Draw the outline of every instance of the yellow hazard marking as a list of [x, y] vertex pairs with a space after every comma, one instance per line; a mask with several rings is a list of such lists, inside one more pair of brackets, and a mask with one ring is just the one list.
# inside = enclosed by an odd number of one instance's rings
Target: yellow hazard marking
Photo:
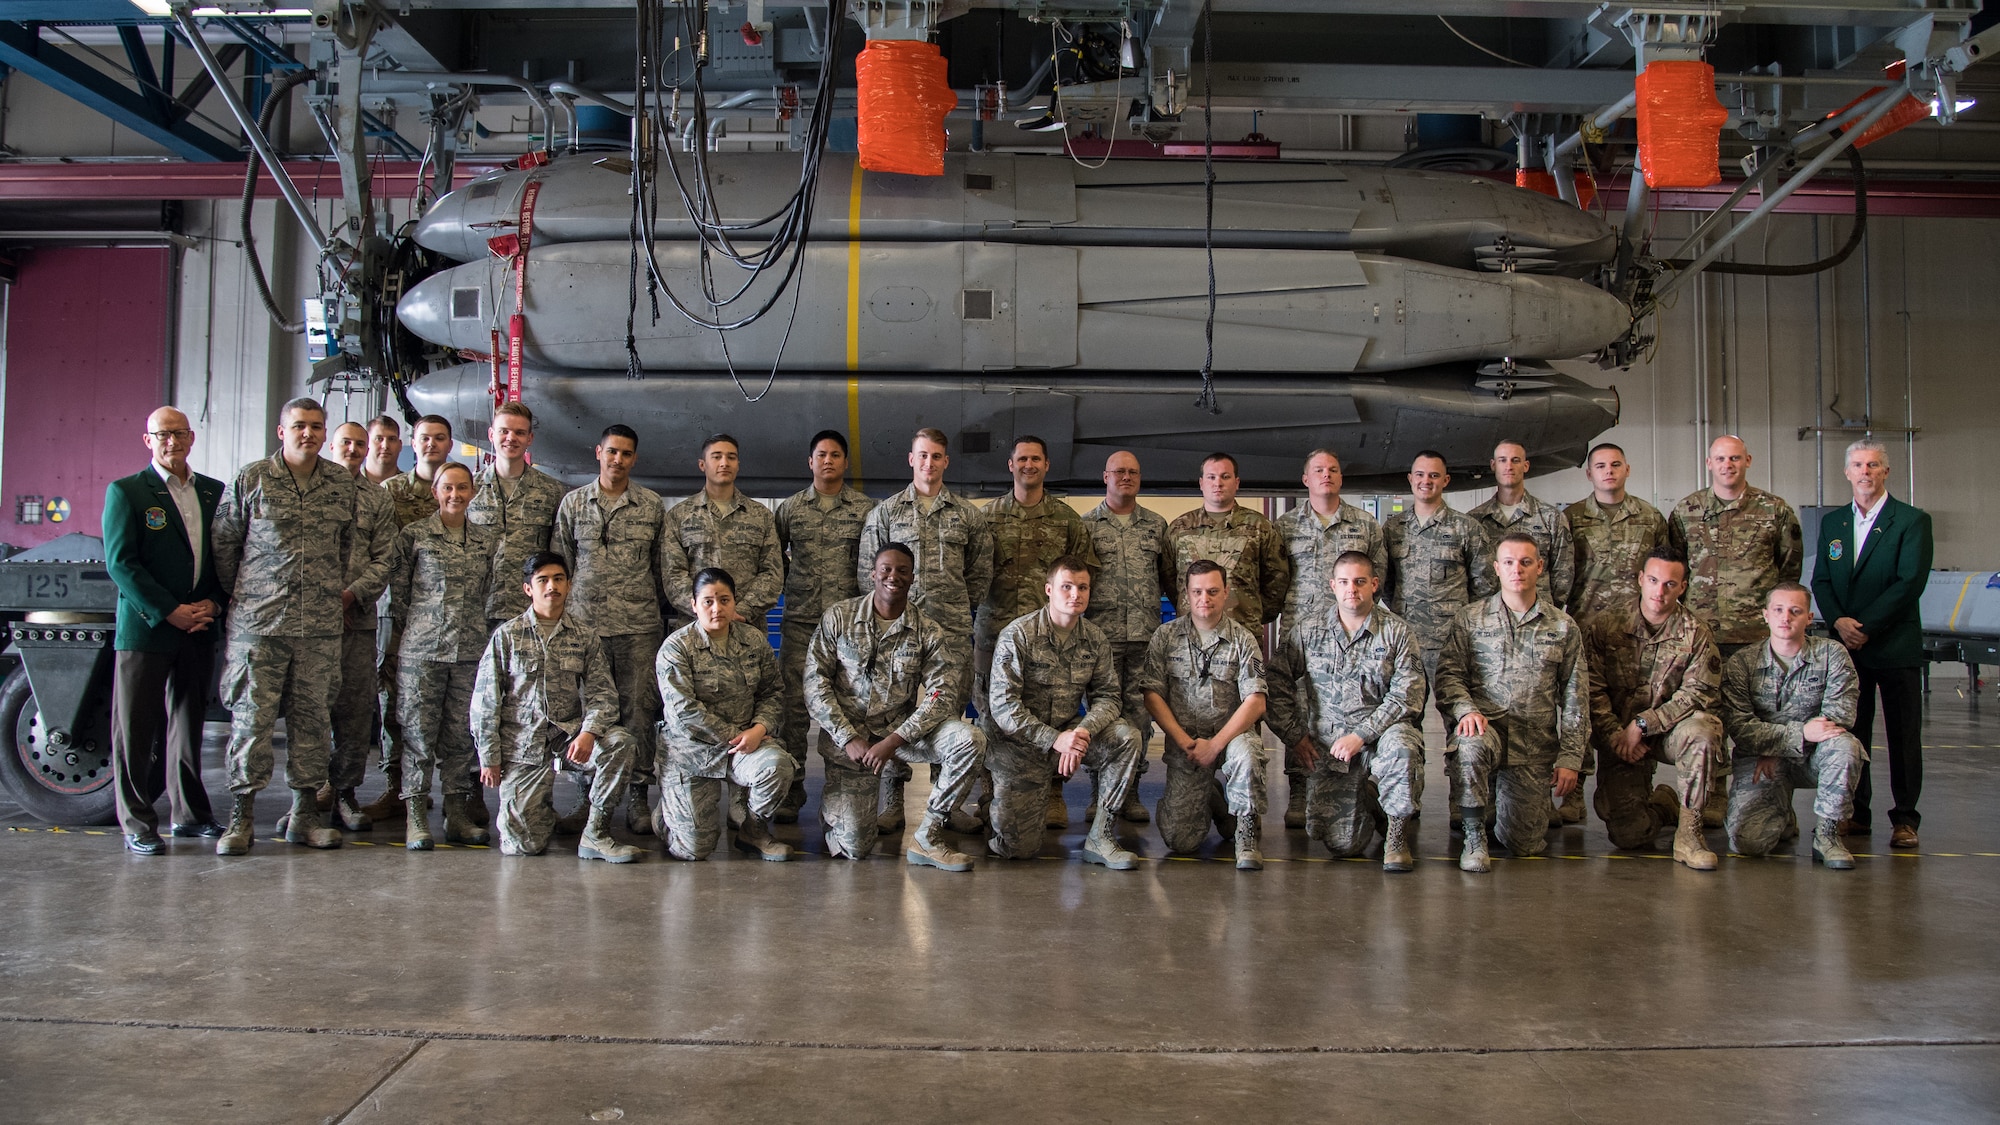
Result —
[[1976, 575], [1968, 575], [1963, 581], [1952, 611], [1948, 618], [1946, 629], [1951, 630], [1956, 629], [1957, 618], [1971, 584]]

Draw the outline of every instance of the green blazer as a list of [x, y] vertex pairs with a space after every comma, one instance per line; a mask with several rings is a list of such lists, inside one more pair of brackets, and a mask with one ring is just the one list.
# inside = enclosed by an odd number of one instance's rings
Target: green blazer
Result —
[[119, 592], [115, 645], [116, 650], [171, 653], [190, 643], [213, 645], [222, 626], [220, 619], [206, 631], [190, 635], [167, 623], [166, 618], [180, 604], [209, 599], [222, 607], [226, 597], [216, 577], [211, 536], [208, 531], [225, 486], [221, 481], [196, 473], [192, 475], [204, 523], [202, 577], [198, 585], [194, 579], [194, 560], [180, 512], [160, 475], [149, 465], [146, 469], [107, 485], [102, 522], [107, 569]]
[[1855, 618], [1870, 640], [1851, 654], [1856, 667], [1870, 669], [1912, 668], [1923, 665], [1923, 649], [1919, 602], [1928, 581], [1933, 559], [1932, 519], [1927, 512], [1887, 496], [1858, 558], [1853, 550], [1854, 513], [1852, 503], [1825, 514], [1820, 524], [1812, 590], [1820, 618], [1830, 627], [1837, 618]]

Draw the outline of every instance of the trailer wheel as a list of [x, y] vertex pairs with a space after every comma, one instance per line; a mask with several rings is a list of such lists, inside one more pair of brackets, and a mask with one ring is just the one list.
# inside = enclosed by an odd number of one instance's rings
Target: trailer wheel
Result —
[[70, 746], [54, 747], [47, 738], [25, 669], [17, 668], [0, 685], [0, 783], [29, 814], [45, 822], [64, 825], [105, 825], [115, 821], [115, 794], [112, 782], [109, 698], [87, 700], [84, 719]]

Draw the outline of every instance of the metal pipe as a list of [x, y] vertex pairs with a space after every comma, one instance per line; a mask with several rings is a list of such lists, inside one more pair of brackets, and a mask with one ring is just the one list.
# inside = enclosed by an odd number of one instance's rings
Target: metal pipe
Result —
[[240, 98], [234, 85], [204, 39], [188, 8], [176, 6], [171, 15], [193, 48], [214, 85], [214, 93], [222, 98], [253, 149], [263, 162], [298, 221], [313, 243], [316, 254], [324, 256], [328, 249], [327, 236], [320, 228], [311, 209], [286, 171], [280, 159]]
[[1726, 201], [1703, 219], [1669, 257], [1684, 257], [1718, 225], [1731, 217], [1737, 204], [1760, 185], [1780, 163], [1774, 159], [1765, 162], [1754, 172], [1744, 180]]
[[183, 250], [196, 250], [200, 248], [200, 240], [184, 234], [167, 231], [71, 230], [0, 230], [0, 245], [23, 245], [55, 242], [102, 246], [171, 246]]
[[1846, 131], [1775, 192], [1768, 194], [1763, 202], [1742, 221], [1731, 228], [1687, 267], [1678, 273], [1655, 293], [1662, 301], [1712, 262], [1744, 231], [1767, 216], [1795, 190], [1808, 181], [1893, 108], [1908, 91], [1902, 87], [1894, 87], [1883, 92], [1875, 101], [1873, 109], [1852, 128]]
[[388, 75], [371, 74], [370, 86], [374, 88], [399, 86], [407, 80], [428, 89], [437, 85], [481, 86], [501, 86], [521, 91], [542, 114], [544, 135], [548, 137], [553, 131], [553, 112], [543, 94], [532, 83], [505, 75], [486, 73], [402, 71]]
[[551, 94], [566, 96], [572, 99], [618, 112], [629, 117], [634, 115], [634, 107], [630, 104], [620, 102], [608, 96], [584, 89], [573, 84], [559, 80], [548, 83], [548, 89]]
[[[1825, 506], [1824, 434], [1817, 424], [1824, 421], [1826, 410], [1824, 387], [1824, 335], [1823, 314], [1824, 304], [1821, 292], [1821, 279], [1825, 276], [1823, 272], [1813, 274], [1815, 303], [1815, 506]], [[1820, 258], [1820, 217], [1816, 215], [1812, 217], [1812, 261]]]
[[1872, 287], [1870, 272], [1870, 240], [1864, 232], [1860, 249], [1862, 274], [1861, 283], [1862, 316], [1861, 325], [1862, 339], [1863, 385], [1864, 408], [1862, 422], [1863, 426], [1872, 426], [1874, 420], [1872, 405], [1873, 394], [1872, 379]]
[[1913, 385], [1913, 334], [1911, 330], [1911, 313], [1908, 289], [1908, 231], [1906, 226], [1900, 231], [1899, 250], [1901, 280], [1900, 289], [1904, 308], [1899, 312], [1903, 322], [1905, 350], [1905, 435], [1908, 484], [1906, 502], [1916, 504], [1914, 441], [1915, 431]]
[[[1636, 90], [1623, 98], [1593, 115], [1588, 119], [1590, 127], [1598, 129], [1606, 128], [1636, 106]], [[1576, 133], [1559, 143], [1552, 152], [1552, 157], [1565, 155], [1581, 146], [1584, 140], [1584, 129], [1580, 128]]]

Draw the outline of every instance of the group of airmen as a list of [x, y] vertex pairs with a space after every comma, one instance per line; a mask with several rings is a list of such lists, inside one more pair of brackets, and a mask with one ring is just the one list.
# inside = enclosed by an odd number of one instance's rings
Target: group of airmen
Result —
[[[233, 716], [226, 767], [235, 805], [216, 851], [239, 856], [253, 845], [254, 796], [272, 780], [274, 721], [288, 720], [286, 839], [317, 848], [400, 818], [409, 849], [430, 850], [433, 780], [442, 794], [442, 837], [530, 856], [573, 834], [580, 857], [631, 863], [642, 850], [613, 836], [612, 815], [684, 861], [710, 856], [729, 824], [736, 846], [773, 861], [792, 854], [771, 826], [798, 820], [813, 735], [824, 766], [820, 813], [828, 853], [860, 860], [904, 826], [904, 784], [924, 762], [933, 784], [905, 852], [908, 863], [961, 872], [974, 866], [947, 833], [979, 834], [993, 856], [1031, 858], [1070, 817], [1062, 786], [1081, 767], [1094, 781], [1082, 857], [1116, 870], [1137, 866], [1117, 832], [1152, 818], [1137, 796], [1152, 725], [1164, 735], [1157, 831], [1170, 852], [1194, 853], [1218, 830], [1242, 869], [1259, 869], [1269, 728], [1289, 779], [1285, 821], [1338, 856], [1361, 856], [1380, 834], [1384, 869], [1408, 872], [1424, 780], [1426, 700], [1443, 718], [1450, 812], [1464, 871], [1488, 871], [1489, 838], [1518, 856], [1542, 853], [1550, 830], [1583, 820], [1586, 779], [1596, 773], [1594, 806], [1615, 847], [1648, 848], [1670, 827], [1677, 861], [1713, 870], [1704, 827], [1724, 827], [1736, 852], [1763, 855], [1796, 831], [1792, 790], [1817, 787], [1813, 854], [1833, 868], [1853, 866], [1837, 832], [1859, 776], [1855, 670], [1843, 646], [1811, 635], [1800, 526], [1789, 504], [1747, 483], [1750, 452], [1733, 436], [1710, 447], [1710, 484], [1663, 514], [1625, 490], [1631, 465], [1611, 443], [1589, 452], [1591, 496], [1562, 509], [1528, 493], [1525, 447], [1506, 440], [1493, 453], [1494, 497], [1465, 513], [1448, 507], [1445, 458], [1421, 452], [1409, 469], [1411, 505], [1380, 522], [1343, 498], [1339, 455], [1316, 449], [1303, 464], [1307, 501], [1274, 521], [1237, 502], [1238, 467], [1226, 452], [1202, 462], [1200, 507], [1170, 522], [1140, 504], [1141, 464], [1127, 451], [1106, 461], [1104, 500], [1085, 514], [1046, 489], [1047, 444], [1023, 435], [1010, 450], [1011, 491], [982, 507], [946, 488], [947, 435], [923, 428], [909, 447], [910, 486], [878, 503], [849, 485], [846, 436], [822, 430], [806, 449], [811, 484], [772, 508], [738, 492], [739, 443], [717, 434], [697, 451], [704, 489], [676, 503], [633, 481], [638, 435], [612, 424], [595, 447], [598, 477], [574, 491], [528, 463], [535, 419], [519, 402], [496, 408], [486, 469], [451, 462], [451, 424], [433, 415], [414, 424], [415, 468], [396, 472], [402, 429], [387, 416], [326, 431], [323, 406], [301, 398], [282, 408], [279, 453], [245, 467], [229, 482], [212, 528], [218, 574], [230, 596], [223, 693]], [[378, 717], [387, 791], [371, 806], [357, 801]], [[583, 800], [565, 816], [554, 799], [557, 773], [572, 773]], [[763, 623], [782, 598], [781, 643], [774, 654]], [[1676, 766], [1678, 786], [1652, 785], [1659, 762]]]

